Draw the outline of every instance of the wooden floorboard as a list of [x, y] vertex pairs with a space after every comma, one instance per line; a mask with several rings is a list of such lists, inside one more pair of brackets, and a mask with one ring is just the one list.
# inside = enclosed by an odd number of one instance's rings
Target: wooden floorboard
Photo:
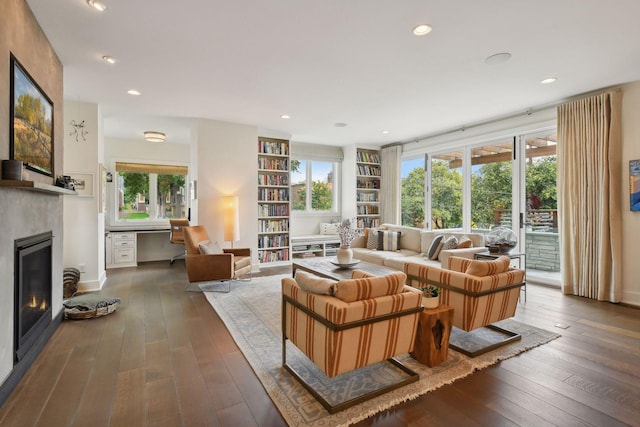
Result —
[[[201, 293], [184, 291], [186, 276], [183, 260], [171, 265], [167, 262], [145, 263], [136, 268], [109, 270], [107, 283], [101, 294], [120, 297], [123, 303], [114, 314], [97, 319], [64, 322], [0, 410], [0, 426], [205, 426], [260, 427], [285, 426], [284, 421], [222, 322]], [[609, 426], [640, 425], [640, 309], [561, 295], [560, 290], [528, 284], [527, 303], [519, 304], [516, 319], [541, 328], [558, 332], [562, 337], [420, 397], [360, 422], [358, 426]], [[264, 276], [291, 271], [285, 267], [261, 272]]]

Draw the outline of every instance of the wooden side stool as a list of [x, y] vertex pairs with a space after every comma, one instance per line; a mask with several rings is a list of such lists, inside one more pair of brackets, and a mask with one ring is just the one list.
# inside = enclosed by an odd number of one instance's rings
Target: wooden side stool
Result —
[[436, 308], [430, 309], [425, 308], [423, 312], [419, 314], [416, 338], [411, 356], [418, 361], [430, 367], [436, 366], [446, 361], [448, 355], [449, 339], [451, 331], [453, 318], [453, 308], [443, 304]]

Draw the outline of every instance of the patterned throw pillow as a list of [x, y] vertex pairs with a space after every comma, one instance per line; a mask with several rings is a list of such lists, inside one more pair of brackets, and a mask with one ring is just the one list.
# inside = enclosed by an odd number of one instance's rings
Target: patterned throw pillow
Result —
[[502, 273], [508, 270], [510, 265], [510, 259], [506, 256], [501, 256], [493, 261], [475, 260], [471, 261], [467, 267], [466, 274], [482, 277], [486, 276], [491, 275]]
[[469, 237], [465, 235], [466, 236], [462, 236], [458, 242], [457, 248], [460, 249], [473, 247], [473, 242]]
[[377, 250], [378, 240], [378, 230], [374, 228], [372, 228], [368, 230], [367, 239], [367, 246], [366, 244], [367, 249]]
[[444, 243], [441, 238], [441, 240], [439, 242], [437, 247], [432, 256], [432, 257], [428, 258], [431, 260], [437, 260], [442, 248], [444, 244]]
[[338, 230], [337, 228], [339, 224], [337, 223], [321, 223], [320, 226], [320, 234], [323, 235], [336, 235], [338, 234]]
[[442, 251], [447, 250], [456, 249], [458, 245], [458, 241], [456, 237], [454, 236], [449, 236], [444, 242], [440, 252], [438, 255], [438, 260], [442, 261], [441, 260], [442, 255]]
[[[426, 255], [430, 259], [436, 259], [439, 251], [438, 247], [442, 240], [444, 236], [439, 234], [435, 236]], [[434, 253], [435, 255], [436, 258], [434, 258]]]
[[378, 237], [377, 250], [386, 251], [398, 251], [400, 248], [400, 242], [401, 232], [385, 230], [386, 231], [378, 231]]

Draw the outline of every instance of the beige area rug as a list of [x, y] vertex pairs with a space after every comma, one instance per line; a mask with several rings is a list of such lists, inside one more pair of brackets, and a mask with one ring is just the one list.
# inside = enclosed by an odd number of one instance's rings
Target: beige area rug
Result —
[[[330, 414], [282, 367], [281, 314], [281, 279], [284, 275], [253, 278], [251, 282], [233, 282], [230, 293], [207, 292], [207, 286], [202, 286], [207, 299], [223, 321], [272, 400], [289, 426], [346, 426], [465, 377], [477, 371], [557, 338], [557, 334], [510, 320], [498, 323], [503, 327], [522, 334], [522, 340], [472, 359], [450, 349], [448, 361], [436, 367], [430, 368], [414, 360], [408, 354], [399, 358], [409, 367], [421, 375], [418, 381], [335, 414]], [[304, 370], [319, 386], [328, 388], [333, 397], [342, 398], [362, 389], [374, 386], [376, 382], [394, 380], [392, 371], [388, 367], [388, 363], [378, 364], [328, 379], [300, 352], [288, 342], [287, 361], [298, 370]]]

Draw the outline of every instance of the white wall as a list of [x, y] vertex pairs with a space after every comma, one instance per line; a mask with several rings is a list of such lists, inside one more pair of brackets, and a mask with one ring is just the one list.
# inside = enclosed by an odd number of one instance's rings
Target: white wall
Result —
[[252, 247], [254, 271], [258, 268], [257, 245], [257, 150], [258, 127], [210, 120], [199, 119], [197, 123], [198, 199], [198, 223], [205, 226], [212, 241], [217, 241], [224, 247], [230, 247], [230, 242], [224, 242], [222, 208], [222, 196], [234, 195], [239, 197], [240, 220], [240, 241], [234, 243], [234, 247]]
[[[64, 137], [64, 175], [89, 174], [92, 182], [91, 197], [69, 196], [64, 198], [64, 266], [79, 268], [83, 264], [85, 272], [81, 273], [79, 289], [84, 290], [100, 289], [106, 279], [104, 260], [104, 225], [103, 214], [99, 212], [100, 175], [98, 166], [102, 159], [102, 121], [98, 105], [71, 101], [64, 101], [65, 128]], [[72, 132], [71, 120], [78, 124], [84, 121], [85, 137], [80, 133], [77, 138]]]
[[629, 160], [640, 159], [640, 123], [638, 116], [640, 109], [640, 82], [637, 82], [623, 86], [622, 135], [622, 188], [622, 224], [623, 236], [622, 240], [623, 256], [622, 266], [623, 286], [622, 302], [640, 306], [640, 266], [637, 255], [638, 249], [638, 236], [640, 236], [640, 212], [630, 212], [629, 178]]

